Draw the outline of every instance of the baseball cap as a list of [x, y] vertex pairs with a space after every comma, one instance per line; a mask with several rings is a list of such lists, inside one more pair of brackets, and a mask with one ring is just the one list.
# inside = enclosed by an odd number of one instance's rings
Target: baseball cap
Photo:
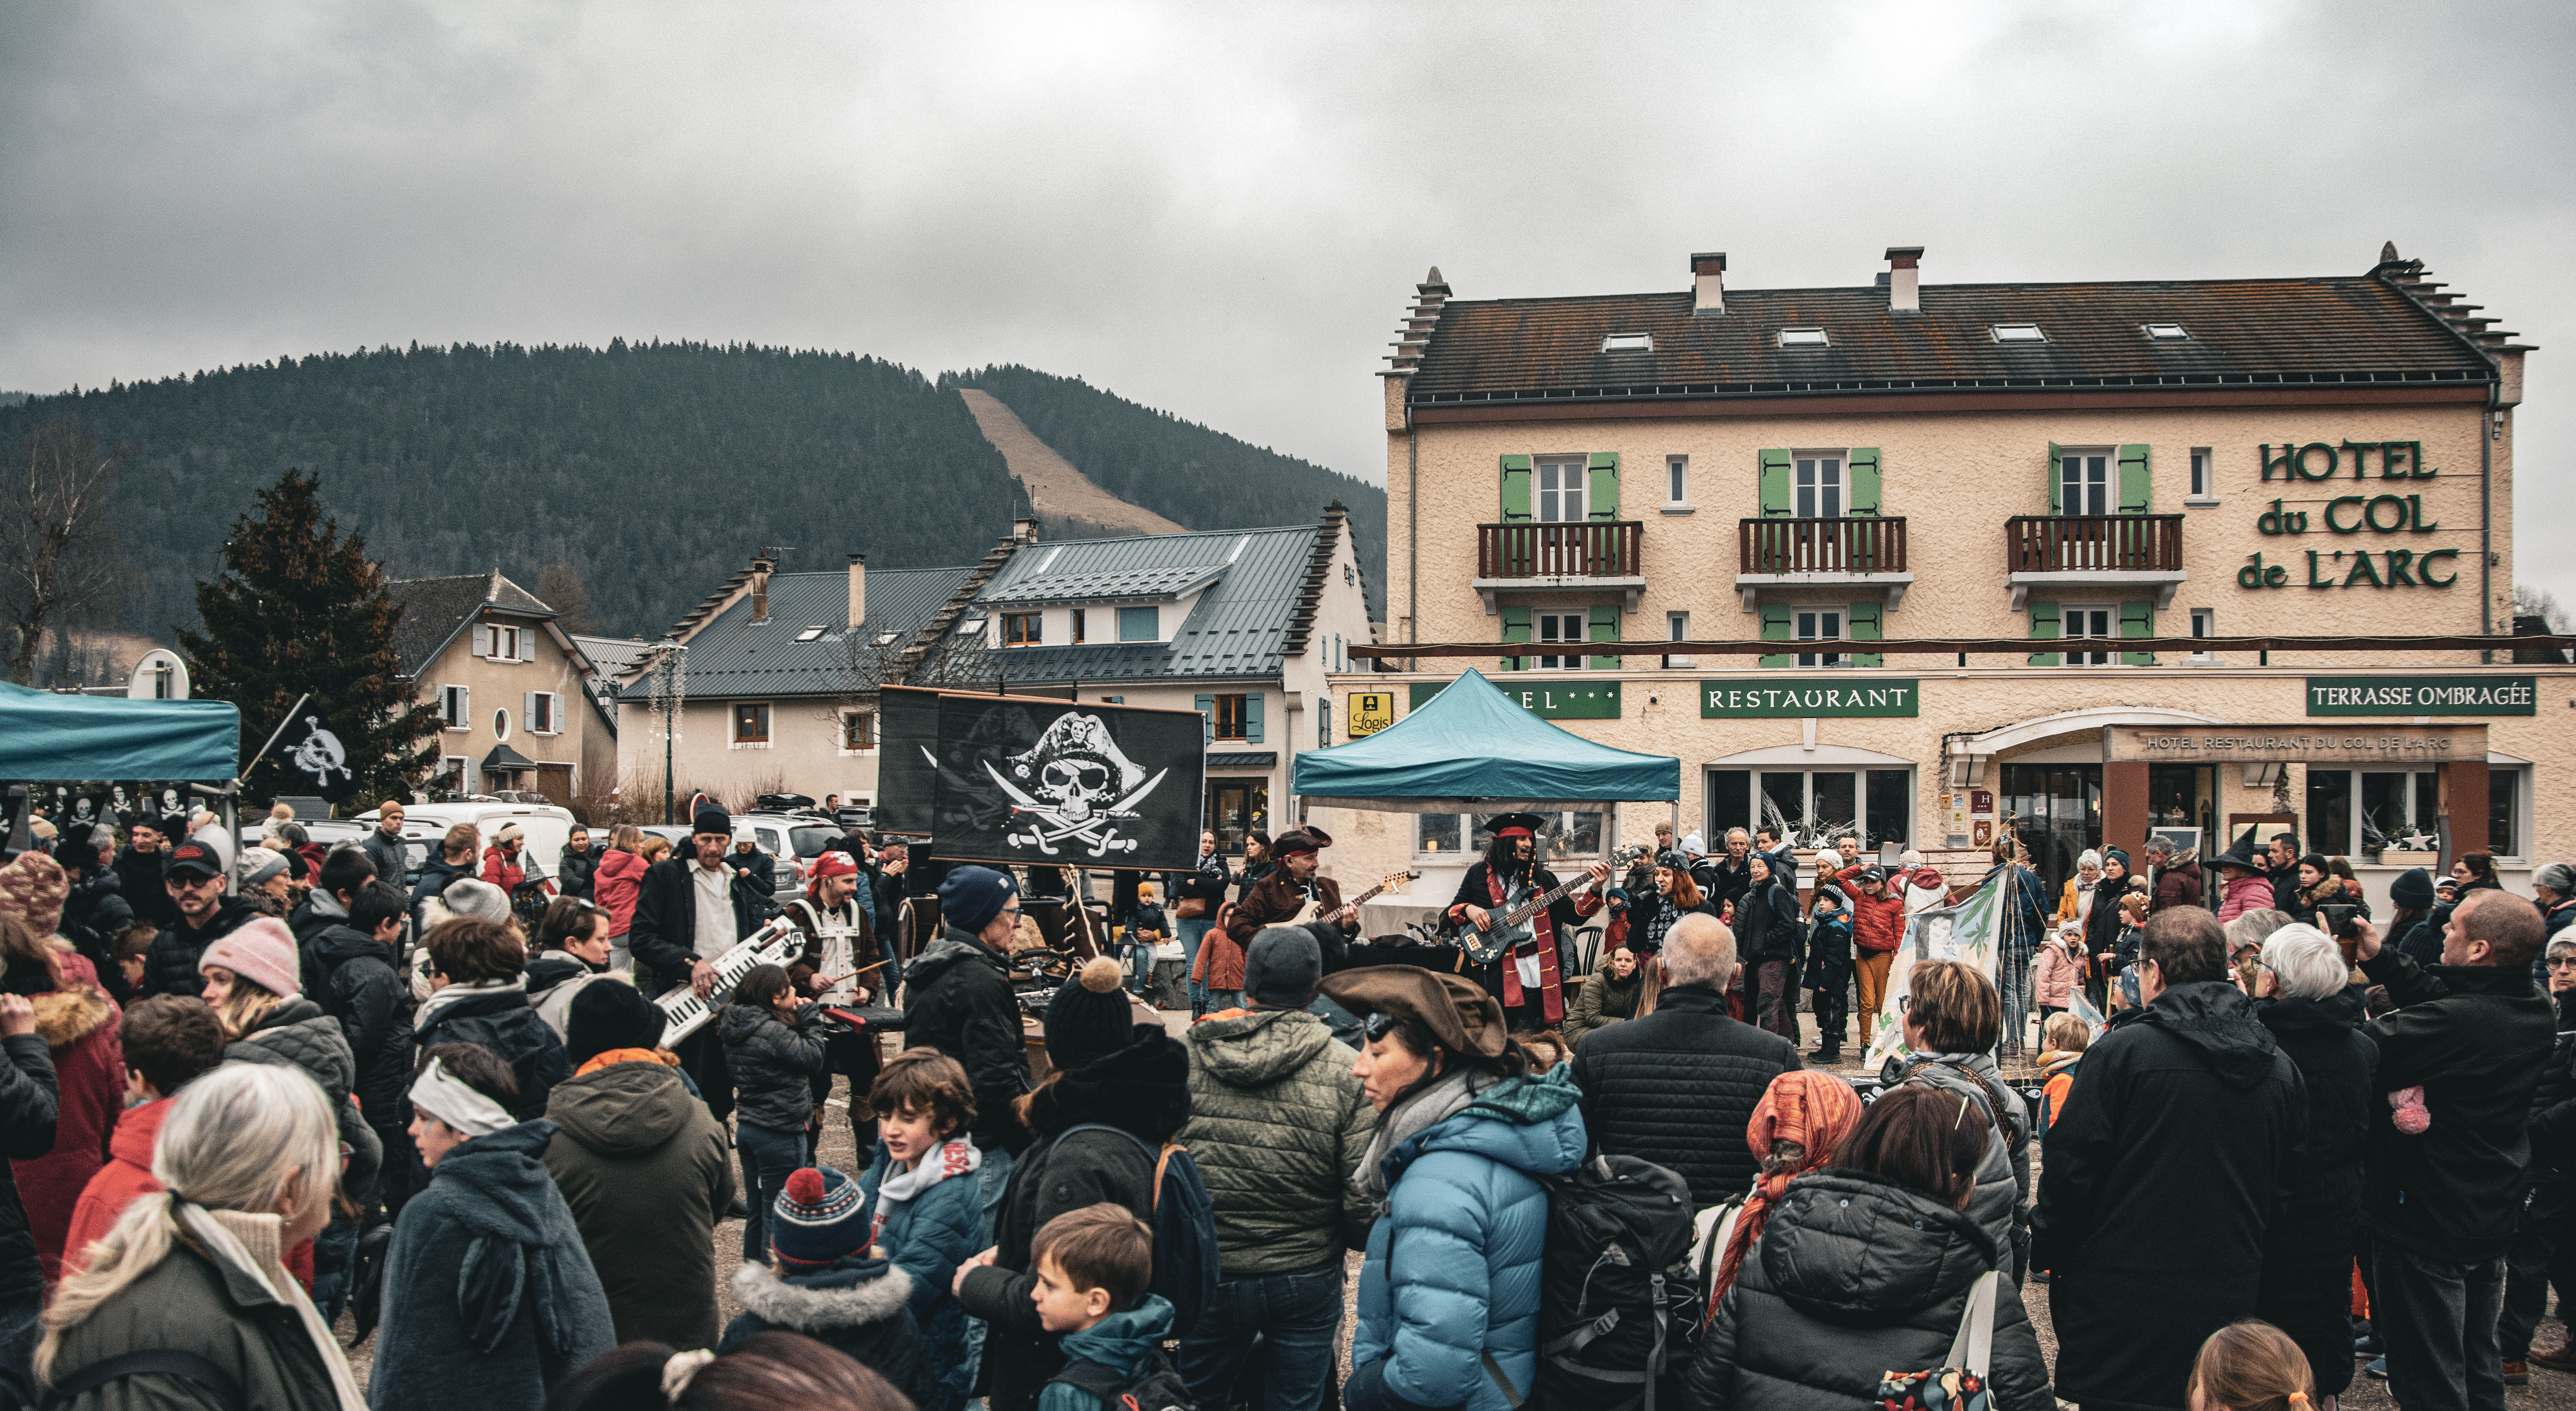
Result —
[[187, 873], [202, 877], [220, 877], [224, 868], [211, 849], [194, 841], [183, 843], [173, 850], [164, 868], [165, 875]]

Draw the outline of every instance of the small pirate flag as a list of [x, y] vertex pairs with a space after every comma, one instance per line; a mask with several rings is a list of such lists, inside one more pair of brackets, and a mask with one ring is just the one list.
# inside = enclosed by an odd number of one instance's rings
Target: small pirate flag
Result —
[[357, 790], [346, 748], [320, 708], [309, 702], [288, 724], [281, 737], [282, 760], [311, 794], [336, 804]]

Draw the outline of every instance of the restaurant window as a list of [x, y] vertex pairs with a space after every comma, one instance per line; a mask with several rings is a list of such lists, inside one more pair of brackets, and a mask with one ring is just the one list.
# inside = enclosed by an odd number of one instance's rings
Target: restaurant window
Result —
[[1575, 522], [1586, 518], [1586, 484], [1588, 477], [1588, 457], [1577, 457], [1539, 460], [1536, 467], [1537, 485], [1537, 517], [1540, 522]]
[[2063, 515], [2102, 516], [2112, 512], [2110, 467], [2112, 457], [2109, 449], [2061, 450], [2059, 466], [2059, 513]]
[[[1605, 814], [1595, 811], [1540, 812], [1537, 855], [1544, 866], [1560, 861], [1596, 858], [1604, 855]], [[1443, 857], [1466, 853], [1480, 858], [1492, 841], [1491, 822], [1501, 814], [1416, 814], [1416, 853], [1426, 857]]]
[[2487, 849], [2495, 857], [2521, 857], [2526, 854], [2521, 846], [2519, 823], [2522, 811], [2523, 785], [2530, 771], [2520, 767], [2491, 767], [2489, 771], [2489, 822]]
[[1795, 459], [1795, 515], [1800, 518], [1839, 518], [1845, 513], [1845, 462], [1841, 452], [1828, 454], [1802, 454]]
[[1844, 833], [1858, 833], [1866, 850], [1875, 851], [1881, 843], [1912, 846], [1913, 770], [1900, 768], [1802, 771], [1719, 769], [1709, 770], [1706, 845], [1711, 854], [1724, 853], [1723, 840], [1727, 828], [1771, 826], [1795, 847], [1831, 846]]
[[[1837, 609], [1802, 609], [1795, 612], [1796, 638], [1802, 642], [1839, 641], [1844, 640], [1844, 613]], [[1797, 665], [1801, 667], [1842, 667], [1852, 664], [1848, 654], [1805, 652], [1798, 654]]]
[[1003, 646], [1010, 647], [1041, 645], [1043, 640], [1042, 622], [1044, 614], [1037, 612], [1005, 613], [1002, 618]]
[[[2350, 855], [2355, 849], [2355, 823], [2353, 802], [2353, 771], [2313, 768], [2306, 771], [2303, 830], [2307, 848], [2329, 855]], [[2258, 836], [2258, 847], [2268, 841], [2272, 828]]]
[[2186, 846], [2177, 846], [2177, 858], [2190, 859], [2193, 849], [2206, 850], [2216, 835], [2215, 765], [2150, 765], [2148, 773], [2148, 822], [2152, 831], [2181, 843], [2180, 832], [2187, 830], [2193, 835]]
[[[1541, 611], [1535, 615], [1536, 641], [1561, 647], [1588, 641], [1588, 610], [1577, 609], [1569, 611]], [[1569, 654], [1543, 654], [1536, 658], [1538, 670], [1579, 670], [1584, 668], [1584, 656]]]
[[771, 742], [772, 707], [766, 703], [737, 703], [732, 710], [732, 743], [736, 745], [765, 745]]
[[1222, 855], [1239, 856], [1243, 851], [1247, 832], [1268, 830], [1268, 781], [1264, 779], [1231, 779], [1220, 777], [1208, 780], [1204, 827], [1217, 835], [1219, 850]]

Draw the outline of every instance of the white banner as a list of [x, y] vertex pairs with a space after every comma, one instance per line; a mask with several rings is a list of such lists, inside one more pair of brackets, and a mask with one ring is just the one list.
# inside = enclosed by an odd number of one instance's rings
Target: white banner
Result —
[[1999, 951], [1998, 924], [2006, 909], [2001, 905], [2008, 869], [1998, 869], [1970, 896], [1956, 905], [1927, 908], [1910, 916], [1890, 970], [1887, 988], [1879, 1013], [1870, 1017], [1870, 1043], [1863, 1067], [1875, 1074], [1890, 1057], [1904, 1049], [1903, 1018], [1912, 969], [1919, 960], [1960, 959], [1975, 965], [1991, 982], [1996, 980]]

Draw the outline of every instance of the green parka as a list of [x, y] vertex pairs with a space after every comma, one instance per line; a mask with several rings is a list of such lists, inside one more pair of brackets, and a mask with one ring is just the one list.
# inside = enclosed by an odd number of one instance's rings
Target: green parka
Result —
[[1643, 970], [1633, 971], [1625, 981], [1616, 977], [1605, 957], [1604, 962], [1583, 983], [1560, 1030], [1572, 1048], [1587, 1034], [1634, 1017], [1641, 995], [1643, 980]]
[[1210, 1192], [1225, 1275], [1264, 1275], [1308, 1269], [1366, 1243], [1372, 1204], [1352, 1187], [1351, 1178], [1374, 1133], [1378, 1118], [1353, 1070], [1356, 1052], [1333, 1037], [1323, 1021], [1303, 1010], [1261, 1010], [1198, 1022], [1185, 1033], [1190, 1059], [1191, 1118], [1178, 1139], [1188, 1147]]

